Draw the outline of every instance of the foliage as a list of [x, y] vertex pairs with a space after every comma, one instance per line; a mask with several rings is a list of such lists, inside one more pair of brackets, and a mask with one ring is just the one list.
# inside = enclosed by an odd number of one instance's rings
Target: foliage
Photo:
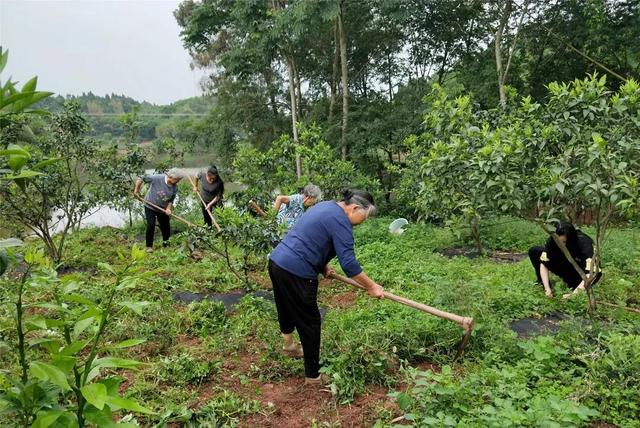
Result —
[[[316, 125], [300, 128], [299, 143], [295, 143], [289, 136], [283, 135], [263, 153], [252, 147], [241, 147], [233, 165], [234, 172], [239, 181], [247, 186], [247, 190], [235, 198], [251, 198], [265, 206], [271, 206], [274, 192], [278, 191], [282, 194], [293, 194], [310, 182], [319, 186], [325, 199], [339, 199], [346, 188], [360, 188], [365, 189], [380, 197], [379, 184], [356, 171], [352, 162], [338, 159], [337, 153], [321, 138], [321, 131]], [[296, 178], [295, 163], [296, 154], [301, 156], [303, 173], [300, 179]]]
[[190, 324], [189, 331], [201, 337], [206, 337], [223, 329], [227, 323], [225, 305], [221, 302], [214, 302], [206, 299], [200, 302], [194, 302], [189, 305], [187, 313], [187, 318]]
[[[117, 270], [103, 262], [102, 267], [114, 276], [114, 280], [104, 291], [104, 301], [95, 302], [79, 294], [80, 284], [72, 280], [59, 280], [42, 253], [34, 252], [24, 255], [28, 268], [22, 275], [15, 298], [15, 317], [18, 343], [19, 361], [22, 372], [20, 379], [12, 380], [13, 386], [5, 389], [0, 397], [4, 413], [16, 415], [19, 426], [84, 426], [88, 423], [102, 425], [113, 418], [112, 414], [121, 409], [145, 413], [152, 412], [134, 401], [120, 396], [119, 387], [122, 379], [116, 376], [102, 376], [106, 371], [116, 369], [132, 369], [142, 365], [138, 361], [115, 357], [108, 354], [140, 344], [145, 340], [132, 339], [113, 344], [105, 340], [106, 332], [117, 316], [129, 310], [141, 314], [147, 302], [120, 300], [115, 297], [135, 287], [138, 278], [133, 268], [144, 256], [144, 251], [133, 247], [129, 262], [124, 268]], [[24, 299], [42, 289], [46, 290], [47, 299], [24, 303]], [[37, 347], [43, 351], [40, 357], [28, 355], [27, 334], [29, 347]], [[27, 317], [25, 310], [34, 308], [41, 310]]]
[[170, 382], [179, 385], [193, 384], [197, 385], [203, 382], [216, 372], [220, 364], [219, 362], [209, 361], [201, 361], [185, 353], [160, 359], [159, 366], [155, 372], [156, 377], [159, 381]]
[[[37, 176], [25, 183], [21, 182], [0, 189], [0, 209], [3, 216], [22, 225], [35, 234], [44, 242], [48, 255], [57, 262], [61, 261], [68, 233], [78, 228], [82, 220], [92, 212], [99, 204], [120, 196], [119, 192], [125, 185], [130, 186], [130, 178], [126, 166], [130, 164], [128, 158], [122, 159], [116, 154], [115, 149], [101, 150], [93, 140], [86, 138], [88, 125], [76, 104], [66, 104], [63, 111], [52, 116], [46, 134], [39, 137], [32, 145], [33, 154], [28, 162], [27, 166], [42, 170], [47, 176]], [[55, 162], [47, 157], [52, 157], [60, 160]]]

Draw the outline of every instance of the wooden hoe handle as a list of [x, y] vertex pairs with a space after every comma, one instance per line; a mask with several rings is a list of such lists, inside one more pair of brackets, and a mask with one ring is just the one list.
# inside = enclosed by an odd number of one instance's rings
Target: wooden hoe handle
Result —
[[[384, 291], [383, 296], [388, 299], [430, 314], [459, 324], [466, 332], [470, 332], [472, 330], [474, 323], [474, 319], [469, 317], [463, 317], [459, 315], [447, 312], [394, 294]], [[331, 274], [329, 277], [365, 290], [367, 289], [354, 280], [338, 274]]]
[[[200, 193], [199, 193], [196, 188], [195, 192], [205, 208], [205, 210], [208, 214], [212, 222], [216, 229], [217, 233], [220, 233], [222, 230], [212, 213], [209, 209], [206, 209], [206, 205], [207, 205], [204, 201]], [[193, 187], [197, 186], [196, 185], [195, 180], [190, 176], [189, 175], [189, 179]]]
[[[133, 196], [141, 202], [148, 205], [152, 208], [153, 208], [162, 212], [166, 211], [162, 208], [146, 200], [140, 196], [136, 194]], [[177, 215], [178, 214], [171, 213], [170, 216], [175, 218], [185, 224], [191, 227], [196, 227], [198, 226], [185, 219]]]
[[262, 217], [266, 217], [267, 215], [263, 210], [255, 201], [251, 200], [249, 202], [249, 206], [255, 211]]

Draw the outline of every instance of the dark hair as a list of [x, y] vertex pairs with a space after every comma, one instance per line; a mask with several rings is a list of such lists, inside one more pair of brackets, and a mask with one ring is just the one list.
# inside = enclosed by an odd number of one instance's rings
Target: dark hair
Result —
[[346, 189], [343, 193], [343, 197], [342, 202], [348, 205], [355, 204], [369, 211], [370, 214], [375, 214], [376, 209], [373, 196], [368, 192], [363, 190], [353, 189]]
[[209, 173], [213, 175], [218, 175], [218, 170], [216, 166], [214, 165], [212, 165], [207, 169], [207, 173]]
[[[555, 233], [559, 236], [566, 236], [567, 239], [565, 244], [571, 255], [575, 258], [579, 253], [578, 231], [571, 223], [562, 221], [556, 225]], [[560, 256], [562, 253], [560, 249], [552, 238], [550, 238], [551, 252], [556, 253], [552, 256]]]

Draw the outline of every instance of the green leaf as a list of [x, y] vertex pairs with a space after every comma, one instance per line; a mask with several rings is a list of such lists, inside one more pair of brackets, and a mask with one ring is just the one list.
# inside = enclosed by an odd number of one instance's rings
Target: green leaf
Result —
[[98, 383], [92, 383], [85, 386], [81, 388], [81, 392], [87, 401], [89, 403], [100, 410], [102, 410], [105, 404], [107, 397], [107, 389], [105, 385]]
[[70, 372], [75, 365], [76, 361], [75, 357], [64, 355], [54, 355], [52, 358], [52, 363], [64, 372]]
[[35, 76], [28, 81], [24, 84], [21, 90], [21, 92], [34, 92], [36, 88], [37, 84], [37, 76]]
[[136, 412], [150, 414], [154, 414], [156, 413], [147, 408], [140, 405], [136, 402], [132, 400], [123, 398], [118, 396], [107, 396], [106, 402], [113, 410], [124, 409]]
[[0, 73], [3, 71], [7, 63], [8, 59], [8, 55], [9, 51], [7, 50], [6, 49], [3, 53], [1, 48], [0, 50]]
[[112, 357], [105, 357], [98, 359], [94, 360], [92, 368], [120, 368], [131, 369], [136, 368], [144, 364], [135, 360], [127, 359]]
[[31, 178], [42, 175], [42, 173], [40, 172], [28, 170], [23, 170], [19, 173], [21, 174], [16, 174], [6, 175], [1, 178], [3, 180], [20, 180], [24, 179]]
[[134, 302], [127, 301], [119, 303], [120, 306], [125, 307], [133, 311], [137, 314], [141, 316], [143, 315], [143, 309], [148, 306], [151, 305], [151, 302], [142, 301], [138, 302]]
[[81, 320], [77, 322], [76, 323], [74, 327], [73, 333], [74, 337], [78, 337], [81, 334], [90, 326], [96, 321], [96, 318], [92, 316]]
[[62, 389], [66, 391], [71, 389], [67, 380], [66, 374], [61, 370], [59, 368], [52, 365], [36, 361], [30, 364], [30, 369], [32, 374], [37, 378], [43, 381], [49, 381], [60, 387]]
[[57, 410], [55, 411], [41, 411], [37, 413], [37, 418], [31, 426], [31, 428], [47, 428], [59, 419], [65, 412]]
[[77, 354], [80, 350], [84, 349], [90, 341], [91, 340], [78, 340], [80, 341], [75, 341], [70, 344], [66, 346], [61, 350], [60, 349], [60, 354], [64, 356], [69, 356]]
[[401, 410], [406, 411], [409, 407], [411, 403], [411, 399], [409, 395], [405, 393], [399, 393], [396, 398], [396, 401]]
[[117, 273], [113, 267], [107, 263], [102, 262], [98, 262], [100, 263], [97, 263], [97, 266], [102, 269], [105, 270], [114, 275], [117, 276]]
[[44, 167], [55, 163], [61, 160], [61, 158], [49, 158], [51, 159], [46, 159], [41, 161], [30, 167], [36, 170], [42, 169]]
[[560, 182], [558, 182], [555, 184], [555, 188], [558, 190], [559, 193], [564, 194], [565, 187], [564, 183]]
[[129, 339], [131, 340], [126, 340], [113, 345], [109, 345], [105, 348], [112, 349], [121, 349], [136, 346], [146, 342], [146, 339]]
[[16, 155], [10, 155], [8, 160], [7, 161], [8, 166], [15, 172], [17, 172], [26, 164], [29, 159], [27, 156], [21, 155]]

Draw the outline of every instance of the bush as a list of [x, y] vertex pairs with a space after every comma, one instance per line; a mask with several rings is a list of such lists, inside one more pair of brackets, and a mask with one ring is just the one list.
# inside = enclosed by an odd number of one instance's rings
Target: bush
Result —
[[204, 361], [197, 359], [186, 353], [162, 358], [159, 363], [154, 373], [157, 377], [161, 381], [179, 385], [196, 384], [200, 384], [219, 370], [221, 363], [217, 361]]

